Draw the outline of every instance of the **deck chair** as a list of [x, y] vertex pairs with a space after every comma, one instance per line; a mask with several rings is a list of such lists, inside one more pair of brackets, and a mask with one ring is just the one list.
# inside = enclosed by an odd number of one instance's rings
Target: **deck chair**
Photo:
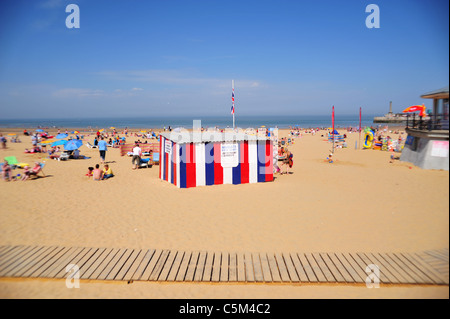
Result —
[[156, 152], [153, 153], [153, 159], [152, 157], [153, 162], [155, 165], [159, 165], [160, 161], [160, 153]]
[[88, 146], [87, 147], [92, 149], [93, 148], [97, 148], [97, 146], [92, 145], [92, 144], [88, 142], [84, 144], [86, 145], [84, 146]]
[[139, 165], [139, 167], [147, 167], [147, 168], [152, 166], [153, 164], [150, 160], [150, 158], [144, 159], [141, 158]]

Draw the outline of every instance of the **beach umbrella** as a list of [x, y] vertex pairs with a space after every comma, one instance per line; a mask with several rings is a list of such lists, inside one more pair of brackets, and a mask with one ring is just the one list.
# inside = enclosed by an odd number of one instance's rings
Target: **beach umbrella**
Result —
[[60, 133], [62, 134], [59, 134], [55, 137], [58, 139], [63, 139], [68, 137], [68, 134], [66, 134]]
[[100, 131], [99, 129], [99, 132], [103, 132], [104, 130], [105, 129], [101, 129]]
[[79, 148], [83, 143], [81, 140], [70, 140], [64, 145], [64, 149], [67, 150], [74, 150]]
[[58, 140], [60, 141], [56, 141], [51, 144], [51, 147], [54, 147], [60, 145], [64, 145], [69, 141], [65, 140]]
[[115, 127], [110, 127], [110, 129], [115, 129]]
[[425, 116], [425, 112], [426, 108], [424, 104], [422, 105], [414, 105], [409, 107], [404, 110], [403, 109], [403, 113], [409, 113], [413, 112], [420, 111], [419, 117], [420, 115], [421, 117]]
[[45, 132], [41, 129], [36, 129], [36, 132]]
[[40, 144], [48, 144], [54, 142], [54, 140], [48, 140], [40, 142]]

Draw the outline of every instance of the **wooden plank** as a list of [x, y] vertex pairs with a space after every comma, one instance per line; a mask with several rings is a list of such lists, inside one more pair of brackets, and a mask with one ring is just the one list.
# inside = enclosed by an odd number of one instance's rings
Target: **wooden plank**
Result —
[[55, 261], [55, 257], [56, 259], [69, 250], [69, 248], [65, 247], [57, 247], [57, 249], [56, 249], [42, 258], [39, 262], [34, 265], [23, 274], [24, 277], [37, 277], [33, 275], [37, 272], [40, 272], [44, 270]]
[[288, 271], [286, 267], [286, 265], [282, 256], [278, 252], [277, 254], [276, 252], [275, 257], [281, 277], [281, 280], [284, 282], [290, 282], [290, 279]]
[[247, 282], [254, 282], [255, 280], [254, 274], [253, 267], [252, 257], [250, 253], [245, 253], [244, 256], [245, 269], [246, 279]]
[[427, 250], [429, 251], [425, 251], [425, 253], [431, 256], [444, 261], [447, 262], [449, 262], [449, 258], [448, 254], [441, 252], [443, 251], [435, 250]]
[[94, 254], [94, 255], [84, 267], [83, 265], [80, 275], [80, 279], [89, 279], [93, 277], [93, 274], [108, 256], [112, 253], [113, 253], [113, 249], [111, 248], [105, 248], [101, 250], [100, 250]]
[[307, 253], [304, 254], [304, 255], [309, 263], [309, 264], [314, 272], [319, 282], [326, 282], [328, 281], [321, 268], [316, 261], [312, 255], [313, 254]]
[[17, 277], [23, 277], [27, 270], [28, 270], [39, 262], [46, 257], [46, 256], [57, 248], [56, 246], [51, 246], [49, 247], [44, 247], [37, 252], [25, 262], [17, 267], [17, 268], [10, 272], [10, 276]]
[[328, 266], [328, 260], [330, 260], [337, 269], [342, 277], [343, 277], [343, 282], [352, 283], [356, 282], [355, 281], [349, 271], [351, 269], [352, 271], [354, 270], [350, 267], [348, 271], [347, 268], [340, 261], [336, 256], [334, 253], [329, 253], [325, 255], [327, 255], [328, 259], [324, 259]]
[[[323, 253], [321, 253], [319, 254], [326, 266], [329, 270], [335, 279], [336, 282], [343, 283], [347, 282], [342, 274], [338, 268], [328, 255], [329, 254]], [[351, 281], [351, 277], [349, 275], [350, 279]]]
[[133, 252], [135, 250], [131, 249], [127, 249], [116, 263], [109, 273], [106, 277], [105, 280], [115, 280], [115, 279], [117, 275], [121, 270], [124, 266], [124, 265], [127, 261]]
[[[371, 265], [374, 263], [363, 253], [357, 253], [354, 255], [354, 258], [359, 257], [359, 260], [363, 262], [359, 264], [362, 266], [360, 267], [364, 267], [365, 270], [367, 270], [369, 265]], [[391, 282], [387, 276], [386, 278], [386, 276], [381, 268], [379, 268], [380, 272], [378, 277], [376, 273], [372, 273], [378, 278], [381, 283], [391, 283]]]
[[416, 269], [419, 270], [419, 271], [433, 282], [437, 284], [447, 284], [448, 286], [448, 279], [447, 281], [443, 279], [441, 275], [429, 266], [424, 263], [420, 261], [418, 257], [408, 253], [397, 254], [401, 255], [410, 263], [407, 265], [417, 273]]
[[2, 267], [2, 269], [0, 272], [0, 277], [9, 277], [11, 272], [12, 272], [18, 267], [23, 264], [28, 262], [28, 260], [34, 256], [38, 251], [42, 249], [42, 247], [38, 246], [34, 246], [25, 253], [20, 255], [20, 257], [16, 259], [5, 267]]
[[272, 282], [272, 277], [269, 264], [268, 261], [267, 254], [263, 253], [261, 253], [260, 256], [261, 261], [261, 265], [263, 276], [265, 282]]
[[151, 259], [146, 266], [140, 278], [140, 280], [143, 280], [148, 281], [151, 275], [159, 261], [162, 256], [164, 252], [164, 250], [156, 250], [153, 255]]
[[253, 253], [252, 256], [254, 271], [255, 281], [258, 282], [263, 282], [264, 280], [262, 273], [260, 258], [258, 253]]
[[122, 256], [129, 250], [125, 248], [121, 248], [114, 256], [104, 268], [100, 273], [97, 278], [99, 280], [106, 280], [109, 274], [115, 267], [118, 262], [122, 257]]
[[175, 280], [176, 281], [184, 281], [187, 270], [191, 257], [192, 253], [190, 252], [185, 252], [184, 256], [179, 268], [177, 276]]
[[276, 262], [276, 258], [275, 260], [274, 254], [270, 253], [267, 254], [267, 259], [270, 270], [271, 275], [273, 283], [274, 282], [280, 282], [282, 281], [281, 278], [277, 263]]
[[373, 253], [366, 253], [366, 255], [372, 262], [372, 264], [374, 264], [378, 266], [382, 275], [384, 274], [389, 280], [392, 283], [396, 283], [394, 284], [401, 283], [401, 281], [395, 275], [393, 272], [392, 267], [389, 267], [390, 265], [377, 258]]
[[413, 267], [413, 269], [410, 268], [410, 264], [401, 254], [393, 253], [388, 253], [387, 255], [398, 264], [400, 268], [414, 278], [414, 280], [421, 284], [433, 283], [434, 285], [434, 282], [429, 279], [429, 278], [425, 276], [419, 271]]
[[194, 281], [197, 282], [202, 281], [203, 276], [204, 272], [207, 254], [207, 252], [203, 251], [201, 251], [199, 257], [197, 267], [194, 278]]
[[[87, 248], [79, 254], [78, 258], [70, 262], [78, 266], [78, 270], [75, 271], [72, 277], [73, 278], [78, 272], [78, 278], [81, 278], [82, 270], [84, 266], [95, 254], [98, 250], [101, 250], [98, 248]], [[66, 269], [65, 270], [55, 274], [54, 278], [63, 278], [71, 271], [73, 267], [70, 267], [67, 272]]]
[[337, 280], [333, 275], [331, 271], [325, 263], [321, 257], [319, 253], [313, 253], [312, 256], [315, 260], [325, 276], [328, 282], [336, 282]]
[[[344, 253], [340, 254], [337, 254], [338, 258], [343, 261], [344, 258], [352, 267], [361, 279], [362, 280], [357, 282], [365, 283], [367, 278], [368, 274], [365, 270], [366, 270], [365, 265], [363, 269], [360, 264], [361, 263], [358, 263], [359, 260], [362, 264], [362, 262], [358, 257], [356, 261], [354, 256], [349, 253]], [[342, 256], [342, 258], [339, 257]]]
[[[338, 253], [332, 253], [330, 254], [329, 254], [331, 259], [336, 262], [335, 263], [335, 264], [340, 263], [342, 266], [351, 277], [352, 282], [345, 274], [344, 278], [350, 282], [363, 283], [365, 282], [354, 268], [352, 265], [342, 254]], [[360, 267], [356, 265], [358, 268]]]
[[124, 280], [125, 275], [129, 272], [130, 269], [136, 261], [136, 260], [140, 255], [142, 251], [143, 250], [137, 249], [135, 249], [129, 257], [125, 263], [122, 268], [119, 272], [115, 277], [115, 280]]
[[134, 261], [122, 278], [122, 280], [127, 281], [131, 281], [133, 276], [139, 267], [146, 256], [146, 255], [149, 250], [141, 249], [136, 257]]
[[29, 246], [19, 252], [13, 257], [12, 256], [7, 260], [2, 260], [3, 262], [1, 266], [0, 267], [0, 276], [4, 276], [4, 275], [7, 271], [11, 269], [11, 265], [15, 265], [16, 266], [24, 261], [38, 249], [40, 247], [34, 246]]
[[386, 254], [377, 253], [373, 253], [374, 256], [382, 263], [383, 267], [389, 269], [392, 274], [402, 283], [410, 284], [414, 284], [417, 283], [412, 276], [410, 276], [408, 272], [406, 272], [401, 268]]
[[207, 251], [207, 255], [205, 264], [204, 273], [202, 279], [202, 281], [207, 281], [207, 282], [211, 281], [212, 271], [213, 267], [214, 253], [208, 252]]
[[68, 265], [67, 261], [69, 261], [79, 254], [82, 248], [78, 247], [72, 247], [62, 255], [57, 258], [55, 257], [47, 262], [47, 265], [42, 266], [40, 271], [35, 272], [33, 276], [34, 277], [53, 278], [53, 276]]
[[316, 266], [318, 273], [319, 271], [320, 278], [320, 280], [309, 263], [308, 259], [306, 258], [305, 254], [302, 254], [298, 253], [297, 256], [303, 268], [307, 275], [309, 282], [326, 282], [326, 278], [323, 275], [318, 266]]
[[[293, 253], [291, 254], [289, 254], [289, 256], [294, 266], [296, 272], [298, 276], [300, 282], [309, 282], [309, 280], [304, 268], [297, 255], [298, 254]], [[315, 274], [313, 274], [315, 281], [317, 281], [314, 275]]]
[[214, 259], [212, 268], [212, 272], [211, 281], [214, 282], [218, 282], [220, 279], [221, 261], [221, 252], [214, 252]]
[[67, 273], [66, 271], [66, 267], [71, 264], [74, 264], [74, 260], [76, 260], [76, 258], [80, 256], [80, 254], [87, 248], [77, 248], [70, 254], [66, 254], [63, 256], [43, 273], [40, 276], [48, 278], [55, 278], [56, 275], [61, 272], [65, 274]]
[[245, 267], [245, 263], [244, 254], [240, 252], [241, 253], [237, 253], [237, 278], [238, 282], [245, 282], [246, 280], [245, 272], [246, 274]]
[[0, 259], [0, 268], [8, 265], [21, 255], [23, 253], [27, 253], [25, 252], [29, 249], [28, 248], [27, 246], [17, 246], [13, 249], [11, 250]]
[[237, 257], [236, 253], [230, 253], [229, 258], [229, 282], [237, 282]]
[[149, 281], [156, 281], [159, 276], [168, 257], [170, 252], [169, 250], [163, 250], [158, 260], [155, 265], [154, 269], [153, 270], [148, 278]]
[[168, 276], [171, 271], [171, 270], [173, 267], [174, 262], [179, 252], [175, 251], [170, 251], [167, 259], [162, 270], [157, 279], [159, 281], [166, 281]]
[[173, 263], [172, 268], [169, 273], [167, 279], [169, 281], [175, 281], [176, 279], [177, 274], [184, 256], [185, 252], [181, 251], [179, 252], [178, 252]]
[[221, 264], [220, 281], [223, 282], [228, 282], [228, 277], [229, 273], [228, 269], [229, 261], [229, 254], [226, 252], [222, 252], [221, 255], [222, 255]]
[[[151, 249], [150, 249], [145, 252], [145, 255], [143, 259], [132, 276], [131, 276], [130, 280], [147, 280], [149, 275], [153, 269], [154, 264], [150, 265], [154, 262], [155, 263], [162, 251], [158, 250], [158, 251]], [[145, 278], [143, 274], [147, 274]], [[148, 270], [148, 274], [145, 273], [147, 273]]]
[[116, 248], [114, 248], [110, 250], [108, 254], [104, 256], [96, 268], [90, 275], [87, 279], [90, 279], [95, 280], [99, 278], [100, 274], [104, 272], [105, 269], [108, 265], [120, 251], [120, 249]]
[[9, 250], [13, 247], [8, 245], [6, 246], [1, 246], [0, 249], [0, 261], [1, 259], [1, 258], [5, 252], [9, 251]]
[[194, 280], [194, 276], [197, 268], [197, 263], [199, 258], [200, 252], [197, 251], [192, 253], [191, 257], [186, 274], [185, 278], [186, 279], [184, 280], [189, 282]]
[[284, 259], [288, 273], [290, 280], [294, 283], [298, 283], [300, 280], [296, 271], [295, 267], [289, 254], [282, 254], [282, 258]]
[[19, 251], [25, 248], [25, 246], [20, 245], [18, 246], [13, 246], [6, 250], [4, 254], [0, 257], [0, 265], [4, 263], [11, 255], [12, 254], [14, 255]]

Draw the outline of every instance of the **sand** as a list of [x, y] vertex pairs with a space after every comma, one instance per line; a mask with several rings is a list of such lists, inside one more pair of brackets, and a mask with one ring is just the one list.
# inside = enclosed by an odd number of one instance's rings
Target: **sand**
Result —
[[[185, 250], [194, 251], [198, 250], [240, 252], [413, 252], [449, 247], [449, 171], [423, 170], [409, 163], [396, 161], [391, 164], [389, 151], [355, 150], [355, 142], [360, 138], [358, 133], [348, 134], [348, 149], [336, 149], [333, 165], [325, 161], [332, 146], [321, 135], [327, 132], [319, 132], [314, 135], [305, 133], [289, 147], [294, 155], [294, 166], [289, 175], [276, 175], [275, 182], [246, 185], [226, 185], [181, 189], [158, 179], [158, 166], [133, 171], [130, 157], [120, 155], [118, 149], [108, 149], [106, 157], [116, 177], [105, 181], [95, 182], [85, 176], [88, 167], [100, 162], [98, 150], [82, 146], [79, 151], [91, 159], [62, 161], [48, 160], [41, 154], [25, 154], [23, 149], [31, 147], [31, 138], [21, 135], [22, 143], [8, 143], [6, 150], [0, 149], [0, 158], [13, 155], [21, 162], [45, 161], [44, 171], [47, 177], [24, 182], [0, 182], [0, 245], [44, 245]], [[63, 281], [39, 280], [4, 280], [0, 281], [0, 297], [9, 298], [275, 298], [448, 298], [448, 287], [392, 287], [375, 290], [360, 286], [328, 285], [227, 285], [135, 283], [130, 285], [82, 282], [83, 288], [74, 293], [66, 288]], [[3, 134], [12, 133], [13, 129], [0, 129]], [[84, 139], [92, 143], [94, 138], [92, 134]], [[280, 136], [287, 136], [288, 130], [282, 130]], [[396, 139], [398, 134], [389, 134]]]

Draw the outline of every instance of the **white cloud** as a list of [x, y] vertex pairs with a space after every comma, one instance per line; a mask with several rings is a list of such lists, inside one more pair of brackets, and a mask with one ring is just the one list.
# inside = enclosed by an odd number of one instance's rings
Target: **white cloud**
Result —
[[95, 89], [70, 88], [65, 88], [52, 92], [52, 96], [60, 98], [77, 98], [92, 97], [96, 97], [105, 96], [105, 92], [101, 90]]

